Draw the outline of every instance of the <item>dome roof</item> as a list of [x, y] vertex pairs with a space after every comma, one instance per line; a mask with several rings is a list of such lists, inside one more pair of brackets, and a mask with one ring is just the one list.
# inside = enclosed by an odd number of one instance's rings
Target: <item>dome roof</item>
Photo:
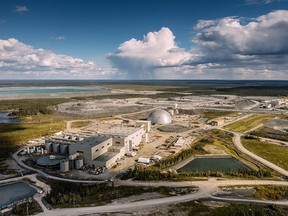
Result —
[[151, 121], [152, 124], [159, 124], [163, 125], [170, 124], [172, 121], [171, 115], [166, 111], [161, 109], [156, 109], [149, 113], [149, 114], [147, 118], [148, 121]]

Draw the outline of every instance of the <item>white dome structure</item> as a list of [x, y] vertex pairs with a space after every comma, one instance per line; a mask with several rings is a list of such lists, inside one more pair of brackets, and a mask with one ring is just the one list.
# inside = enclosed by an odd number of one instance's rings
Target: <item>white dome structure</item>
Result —
[[151, 121], [151, 124], [157, 124], [166, 125], [171, 123], [172, 121], [171, 115], [166, 111], [162, 109], [156, 109], [149, 113], [149, 114], [147, 118], [148, 121]]

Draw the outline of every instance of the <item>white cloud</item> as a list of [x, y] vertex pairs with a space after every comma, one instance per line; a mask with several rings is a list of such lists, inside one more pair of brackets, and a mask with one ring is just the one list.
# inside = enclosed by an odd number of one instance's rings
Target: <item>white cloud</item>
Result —
[[238, 60], [242, 61], [245, 60], [249, 61], [253, 60], [266, 61], [270, 59], [274, 62], [274, 56], [277, 55], [284, 56], [288, 54], [288, 46], [287, 42], [288, 34], [288, 11], [283, 10], [279, 10], [259, 17], [251, 21], [244, 25], [241, 23], [242, 19], [235, 17], [227, 17], [217, 20], [214, 24], [207, 27], [204, 27], [198, 32], [193, 40], [200, 48], [202, 53], [206, 59], [223, 60]]
[[179, 79], [183, 78], [200, 79], [288, 79], [288, 45], [287, 41], [288, 35], [288, 10], [279, 10], [251, 19], [235, 17], [226, 17], [215, 20], [200, 20], [194, 28], [195, 34], [192, 41], [193, 49], [187, 52], [176, 45], [174, 34], [167, 28], [163, 28], [158, 32], [150, 32], [141, 40], [132, 39], [121, 44], [116, 52], [107, 56], [113, 65], [121, 71], [125, 71], [128, 78], [136, 78]]
[[66, 37], [64, 36], [58, 36], [53, 38], [55, 40], [66, 40]]
[[14, 12], [21, 13], [29, 11], [27, 7], [26, 6], [22, 6], [16, 5], [14, 11]]
[[254, 5], [260, 5], [267, 4], [265, 5], [270, 4], [280, 2], [285, 0], [245, 0], [245, 5], [251, 6]]
[[150, 32], [141, 40], [132, 39], [121, 44], [118, 48], [117, 52], [108, 55], [108, 57], [114, 66], [128, 73], [129, 78], [154, 78], [154, 68], [161, 67], [168, 67], [177, 65], [181, 65], [191, 59], [191, 54], [182, 49], [178, 47], [175, 41], [175, 37], [169, 28], [164, 27], [157, 32]]
[[20, 42], [13, 38], [6, 40], [0, 40], [0, 78], [21, 78], [25, 77], [36, 78], [71, 79], [76, 78], [80, 78], [84, 79], [89, 78], [99, 78], [104, 79], [112, 77], [116, 74], [116, 70], [109, 67], [101, 68], [96, 66], [94, 62], [90, 61], [89, 62], [85, 62], [81, 59], [65, 55], [57, 54], [53, 53], [52, 51], [40, 49], [35, 49], [30, 46]]
[[288, 74], [287, 70], [288, 64], [288, 46], [287, 42], [288, 34], [288, 10], [278, 10], [256, 18], [252, 19], [233, 17], [226, 17], [217, 20], [199, 21], [195, 28], [197, 32], [192, 41], [195, 47], [191, 52], [193, 59], [191, 59], [189, 64], [194, 67], [190, 67], [190, 78], [205, 78], [212, 79], [216, 78], [233, 79], [288, 79]]

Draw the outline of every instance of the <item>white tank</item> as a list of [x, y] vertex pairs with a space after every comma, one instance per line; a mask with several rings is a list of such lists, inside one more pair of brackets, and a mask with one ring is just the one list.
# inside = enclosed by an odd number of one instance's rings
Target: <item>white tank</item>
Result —
[[63, 145], [63, 143], [60, 147], [60, 153], [63, 154], [67, 154], [68, 152], [68, 146], [67, 145]]
[[68, 172], [69, 170], [69, 160], [61, 160], [60, 163], [60, 171], [63, 172]]
[[51, 152], [52, 150], [52, 143], [50, 142], [45, 142], [45, 150], [46, 148], [47, 152]]
[[77, 169], [77, 170], [83, 167], [84, 162], [82, 157], [79, 157], [75, 159], [75, 169]]
[[55, 153], [60, 153], [60, 145], [57, 143], [53, 143], [52, 146], [52, 151]]

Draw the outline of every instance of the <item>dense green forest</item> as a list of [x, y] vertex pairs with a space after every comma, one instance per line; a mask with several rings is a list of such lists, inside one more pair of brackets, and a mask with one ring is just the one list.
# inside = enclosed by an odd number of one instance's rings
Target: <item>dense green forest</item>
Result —
[[97, 205], [102, 205], [110, 202], [118, 198], [150, 192], [154, 192], [156, 191], [167, 195], [170, 191], [166, 188], [162, 187], [157, 188], [147, 187], [120, 186], [118, 187], [109, 186], [105, 183], [97, 184], [88, 184], [72, 183], [66, 182], [64, 185], [63, 182], [53, 180], [49, 180], [48, 182], [52, 189], [50, 193], [44, 199], [54, 207], [73, 207]]

